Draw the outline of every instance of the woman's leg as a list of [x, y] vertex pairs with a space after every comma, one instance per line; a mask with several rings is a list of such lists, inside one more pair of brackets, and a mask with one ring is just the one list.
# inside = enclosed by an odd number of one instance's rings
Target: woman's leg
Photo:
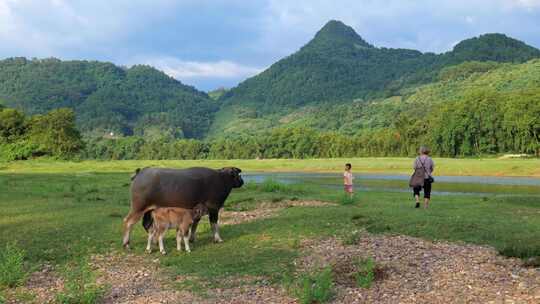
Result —
[[432, 186], [430, 182], [426, 180], [424, 186], [424, 208], [426, 208], [427, 209], [429, 207], [431, 190]]
[[416, 203], [415, 208], [419, 208], [420, 207], [420, 203], [419, 198], [420, 194], [421, 186], [417, 186], [413, 188], [413, 193]]

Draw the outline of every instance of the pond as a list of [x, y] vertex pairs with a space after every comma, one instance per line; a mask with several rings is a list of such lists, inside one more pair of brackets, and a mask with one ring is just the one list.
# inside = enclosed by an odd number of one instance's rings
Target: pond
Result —
[[[472, 194], [523, 195], [527, 195], [540, 196], [540, 178], [526, 177], [497, 177], [475, 176], [435, 176], [436, 183], [433, 186], [433, 193], [447, 195]], [[245, 182], [254, 182], [258, 183], [262, 182], [266, 179], [272, 179], [280, 182], [289, 184], [296, 183], [305, 183], [317, 185], [323, 187], [328, 187], [337, 189], [342, 187], [342, 175], [339, 173], [316, 173], [294, 172], [274, 172], [270, 173], [252, 172], [246, 172], [243, 175]], [[377, 174], [361, 174], [355, 174], [355, 186], [358, 191], [386, 191], [409, 192], [408, 182], [409, 176], [405, 175]]]

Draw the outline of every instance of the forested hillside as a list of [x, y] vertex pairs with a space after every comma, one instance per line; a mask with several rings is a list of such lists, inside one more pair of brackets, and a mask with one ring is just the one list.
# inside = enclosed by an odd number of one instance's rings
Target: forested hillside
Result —
[[414, 50], [381, 48], [375, 47], [364, 41], [353, 29], [338, 21], [330, 21], [315, 36], [312, 40], [297, 52], [279, 61], [260, 74], [245, 81], [222, 96], [221, 100], [224, 104], [213, 126], [210, 134], [214, 137], [218, 137], [230, 131], [237, 132], [243, 130], [265, 129], [273, 125], [277, 118], [306, 106], [311, 106], [317, 109], [330, 107], [354, 100], [361, 101], [406, 95], [412, 88], [438, 80], [440, 69], [468, 61], [487, 61], [521, 63], [534, 58], [540, 58], [540, 51], [524, 43], [501, 34], [488, 34], [475, 38], [465, 40], [456, 45], [453, 50], [443, 54], [423, 53]]
[[134, 66], [130, 68], [121, 68], [110, 63], [81, 61], [62, 61], [55, 59], [42, 59], [28, 60], [24, 58], [13, 58], [0, 61], [0, 104], [22, 110], [28, 114], [44, 113], [53, 109], [64, 107], [72, 108], [76, 114], [78, 127], [83, 132], [100, 136], [112, 132], [118, 135], [162, 136], [200, 138], [205, 135], [217, 108], [214, 102], [204, 93], [182, 83], [149, 66]]

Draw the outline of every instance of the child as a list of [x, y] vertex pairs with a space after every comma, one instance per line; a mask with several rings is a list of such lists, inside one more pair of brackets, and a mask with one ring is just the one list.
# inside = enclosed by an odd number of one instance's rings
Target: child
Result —
[[344, 191], [349, 194], [350, 198], [354, 197], [353, 196], [353, 180], [354, 178], [352, 174], [351, 169], [352, 167], [350, 163], [347, 163], [345, 166], [345, 171], [343, 175], [344, 177]]

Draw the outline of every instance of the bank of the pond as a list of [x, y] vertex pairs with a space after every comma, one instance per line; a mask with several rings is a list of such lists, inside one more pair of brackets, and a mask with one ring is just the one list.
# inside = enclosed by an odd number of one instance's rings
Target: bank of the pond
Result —
[[[436, 176], [436, 183], [433, 187], [433, 193], [437, 195], [460, 194], [505, 195], [536, 195], [540, 197], [540, 178], [530, 177], [506, 177], [484, 176]], [[333, 189], [342, 189], [342, 181], [341, 172], [337, 173], [290, 172], [245, 172], [243, 175], [245, 181], [260, 183], [268, 179], [287, 184], [308, 184], [319, 187], [323, 187]], [[355, 187], [358, 192], [369, 191], [380, 191], [411, 192], [408, 183], [409, 175], [387, 174], [355, 174]]]
[[[411, 173], [412, 158], [352, 158], [350, 159], [273, 159], [251, 160], [134, 160], [112, 161], [99, 161], [95, 160], [75, 161], [35, 160], [0, 163], [0, 172], [13, 173], [73, 173], [96, 172], [132, 172], [135, 168], [149, 166], [182, 168], [194, 166], [205, 166], [217, 168], [227, 166], [241, 167], [244, 171], [263, 172], [341, 172], [345, 163], [351, 163], [356, 174], [397, 174], [406, 175]], [[523, 177], [540, 177], [540, 159], [498, 159], [494, 158], [476, 159], [461, 159], [435, 158], [436, 168], [435, 175], [452, 176], [494, 176]]]

